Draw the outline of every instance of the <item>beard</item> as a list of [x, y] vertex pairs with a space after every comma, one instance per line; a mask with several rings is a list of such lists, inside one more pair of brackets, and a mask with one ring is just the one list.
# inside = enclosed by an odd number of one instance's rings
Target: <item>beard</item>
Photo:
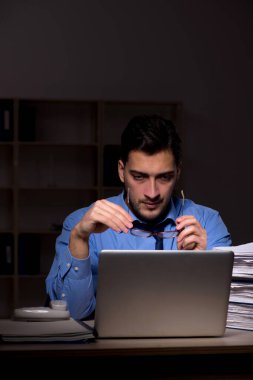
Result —
[[163, 204], [163, 203], [162, 199], [159, 199], [154, 202], [162, 205], [158, 214], [158, 215], [153, 216], [144, 214], [141, 209], [141, 205], [148, 201], [146, 199], [135, 202], [130, 199], [129, 200], [129, 206], [137, 218], [142, 221], [153, 225], [157, 224], [165, 218], [165, 217], [168, 213], [170, 206], [170, 200], [167, 202]]

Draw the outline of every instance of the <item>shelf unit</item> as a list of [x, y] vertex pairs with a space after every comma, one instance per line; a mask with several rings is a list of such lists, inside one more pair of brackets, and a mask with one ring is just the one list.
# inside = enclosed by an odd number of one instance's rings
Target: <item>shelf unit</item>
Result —
[[9, 317], [15, 307], [43, 305], [45, 298], [45, 278], [50, 268], [54, 255], [55, 240], [60, 231], [64, 218], [75, 209], [85, 206], [99, 198], [109, 196], [121, 191], [117, 175], [117, 165], [120, 137], [122, 131], [131, 117], [138, 114], [151, 114], [158, 113], [173, 120], [179, 130], [180, 126], [182, 104], [175, 102], [153, 102], [97, 101], [30, 99], [1, 99], [0, 104], [0, 305], [0, 317]]

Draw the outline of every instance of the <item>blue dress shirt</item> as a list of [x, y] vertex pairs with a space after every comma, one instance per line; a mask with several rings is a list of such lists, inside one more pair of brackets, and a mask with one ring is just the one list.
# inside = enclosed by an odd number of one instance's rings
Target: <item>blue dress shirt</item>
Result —
[[[150, 250], [155, 249], [155, 238], [152, 236], [148, 238], [143, 238], [131, 235], [130, 233], [118, 233], [110, 229], [102, 233], [91, 234], [89, 241], [89, 257], [84, 259], [78, 259], [72, 256], [69, 249], [69, 241], [70, 233], [74, 226], [80, 221], [91, 205], [88, 207], [79, 209], [68, 215], [64, 221], [62, 231], [56, 240], [56, 253], [49, 273], [46, 279], [46, 289], [51, 299], [62, 299], [67, 301], [68, 306], [71, 316], [76, 319], [82, 319], [88, 316], [95, 310], [97, 277], [99, 252], [103, 249], [143, 249]], [[174, 230], [176, 225], [175, 221], [178, 216], [182, 215], [182, 210], [184, 215], [193, 215], [207, 231], [207, 249], [211, 249], [216, 246], [229, 246], [232, 244], [229, 232], [217, 211], [207, 207], [197, 204], [190, 200], [185, 199], [183, 209], [182, 206], [182, 199], [174, 197], [171, 201], [170, 209], [166, 217], [170, 219], [170, 223], [166, 226], [165, 230]], [[128, 209], [123, 197], [123, 191], [120, 195], [108, 198], [108, 200], [123, 207], [126, 211]], [[177, 249], [176, 238], [164, 239], [164, 249], [167, 250]], [[129, 211], [134, 219], [137, 218]]]

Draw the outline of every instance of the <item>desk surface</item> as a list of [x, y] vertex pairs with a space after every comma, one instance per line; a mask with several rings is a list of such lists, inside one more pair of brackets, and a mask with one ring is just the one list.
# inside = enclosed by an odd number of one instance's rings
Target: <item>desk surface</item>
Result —
[[90, 356], [149, 356], [196, 355], [212, 354], [216, 355], [221, 354], [253, 354], [253, 331], [248, 331], [233, 329], [226, 329], [225, 335], [221, 337], [195, 338], [184, 338], [140, 339], [99, 339], [86, 343], [0, 343], [0, 355], [8, 354], [21, 356], [29, 355], [29, 357], [48, 356], [69, 356], [81, 357]]
[[143, 379], [154, 380], [187, 380], [191, 379], [206, 380], [218, 380], [222, 379], [237, 380], [253, 380], [253, 331], [248, 331], [232, 329], [227, 329], [223, 337], [201, 338], [127, 339], [101, 339], [86, 343], [0, 343], [0, 355], [1, 369], [5, 368], [9, 375], [15, 375], [18, 367], [20, 375], [34, 379], [34, 373], [30, 369], [32, 364], [34, 368], [40, 368], [42, 372], [49, 368], [57, 373], [59, 377], [87, 372], [96, 374], [101, 373], [112, 380], [139, 380]]

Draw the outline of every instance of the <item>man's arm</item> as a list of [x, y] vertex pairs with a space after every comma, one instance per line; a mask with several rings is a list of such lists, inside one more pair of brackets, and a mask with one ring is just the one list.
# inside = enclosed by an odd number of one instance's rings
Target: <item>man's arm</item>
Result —
[[71, 316], [76, 319], [83, 319], [92, 313], [95, 308], [95, 299], [93, 279], [91, 268], [91, 259], [90, 254], [97, 255], [96, 246], [94, 248], [90, 234], [102, 232], [111, 227], [114, 231], [122, 231], [126, 232], [132, 227], [131, 216], [119, 206], [106, 200], [102, 200], [96, 202], [87, 209], [77, 210], [65, 219], [61, 235], [56, 239], [56, 254], [50, 271], [46, 281], [47, 292], [51, 299], [63, 299], [67, 301], [68, 306]]
[[95, 307], [95, 298], [94, 293], [93, 278], [91, 270], [90, 258], [84, 259], [78, 259], [73, 257], [69, 249], [69, 239], [72, 228], [80, 219], [85, 211], [85, 209], [78, 210], [67, 217], [64, 222], [62, 231], [56, 240], [56, 253], [49, 273], [46, 279], [46, 289], [51, 300], [58, 299], [66, 300], [71, 316], [76, 319], [81, 319], [91, 314]]

